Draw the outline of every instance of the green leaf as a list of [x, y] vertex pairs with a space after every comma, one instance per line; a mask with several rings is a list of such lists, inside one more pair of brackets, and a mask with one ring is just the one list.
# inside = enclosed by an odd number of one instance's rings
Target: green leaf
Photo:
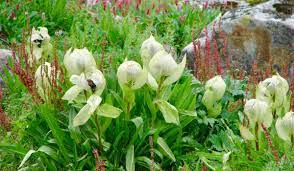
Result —
[[18, 145], [12, 145], [0, 144], [0, 152], [4, 152], [2, 151], [16, 153], [24, 156], [26, 154], [26, 150], [22, 147]]
[[160, 147], [161, 147], [165, 154], [166, 155], [174, 162], [176, 161], [175, 157], [173, 153], [169, 147], [168, 145], [163, 138], [159, 137], [158, 136], [157, 143]]
[[[136, 157], [136, 164], [137, 162], [139, 166], [140, 165], [146, 168], [150, 169], [151, 167], [152, 161], [148, 158], [144, 156], [140, 156], [142, 157]], [[158, 164], [154, 162], [154, 166], [155, 170], [162, 170]]]
[[134, 145], [132, 145], [128, 148], [126, 156], [126, 170], [129, 171], [135, 171], [135, 167], [134, 152]]
[[166, 101], [162, 100], [157, 100], [154, 102], [158, 105], [159, 109], [162, 113], [164, 118], [167, 123], [175, 123], [173, 124], [179, 125], [180, 124], [178, 111], [177, 110], [174, 106], [170, 104]]
[[30, 156], [37, 151], [33, 150], [29, 150], [26, 154], [21, 163], [19, 166], [20, 169], [30, 157]]
[[179, 112], [180, 114], [194, 117], [197, 117], [197, 115], [196, 111], [180, 110]]
[[99, 108], [98, 106], [97, 114], [100, 116], [102, 116], [110, 118], [117, 118], [120, 114], [122, 111], [122, 110], [111, 105], [107, 104], [105, 104], [101, 105]]
[[142, 138], [143, 134], [143, 128], [142, 130], [143, 124], [144, 123], [142, 117], [138, 117], [131, 119], [131, 120], [135, 125], [137, 129], [141, 129], [139, 131], [139, 137]]
[[42, 146], [36, 151], [41, 152], [42, 152], [46, 154], [52, 158], [57, 161], [58, 160], [58, 156], [56, 152], [50, 147], [44, 145]]

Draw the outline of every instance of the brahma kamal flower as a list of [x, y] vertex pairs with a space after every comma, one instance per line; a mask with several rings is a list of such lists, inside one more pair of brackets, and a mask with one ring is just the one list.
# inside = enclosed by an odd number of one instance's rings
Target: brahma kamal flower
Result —
[[72, 75], [70, 79], [70, 80], [74, 85], [66, 92], [62, 98], [64, 100], [72, 101], [73, 100], [83, 91], [89, 91], [93, 94], [100, 96], [102, 93], [105, 87], [106, 83], [105, 79], [101, 71], [97, 69], [84, 73], [79, 74], [81, 75]]
[[140, 50], [141, 58], [143, 62], [144, 67], [149, 67], [149, 63], [150, 61], [157, 52], [164, 50], [164, 47], [160, 43], [156, 41], [154, 37], [151, 35], [150, 37], [143, 42]]
[[216, 76], [206, 82], [205, 87], [205, 91], [204, 95], [202, 99], [202, 102], [207, 109], [208, 113], [209, 116], [214, 117], [218, 116], [221, 112], [222, 108], [221, 104], [218, 101], [222, 98], [224, 94], [226, 89], [226, 85], [224, 81], [221, 76]]
[[66, 53], [64, 57], [64, 63], [65, 67], [70, 75], [79, 75], [83, 73], [86, 73], [91, 71], [95, 71], [97, 67], [96, 68], [96, 63], [94, 58], [92, 54], [89, 52], [87, 48], [79, 49], [74, 49], [70, 48]]
[[134, 90], [141, 88], [146, 82], [147, 80], [147, 74], [148, 74], [146, 70], [142, 68], [140, 64], [134, 61], [127, 61], [127, 60], [124, 62], [118, 67], [117, 74], [119, 84], [122, 88], [126, 87], [130, 88]]
[[73, 120], [73, 126], [79, 126], [85, 124], [101, 103], [102, 99], [100, 96], [105, 88], [106, 82], [102, 72], [97, 69], [84, 73], [79, 74], [81, 75], [72, 75], [70, 79], [70, 81], [74, 84], [64, 95], [62, 99], [65, 100], [71, 101], [77, 98], [78, 95], [83, 91], [90, 91], [92, 94], [87, 100], [86, 104], [79, 112], [75, 117]]
[[158, 88], [158, 85], [165, 86], [166, 86], [170, 85], [178, 80], [181, 76], [184, 70], [186, 63], [186, 56], [182, 59], [181, 63], [177, 64], [173, 57], [165, 51], [163, 50], [158, 52], [152, 57], [152, 58], [149, 63], [149, 72], [147, 81], [151, 88], [156, 89]]
[[270, 78], [265, 79], [264, 81], [260, 82], [256, 91], [256, 98], [263, 101], [267, 102], [271, 107], [273, 112], [277, 113], [279, 117], [280, 116], [288, 111], [289, 111], [290, 105], [290, 97], [288, 96], [289, 86], [286, 80], [278, 74], [276, 75], [275, 75]]
[[251, 128], [255, 128], [256, 124], [259, 126], [262, 124], [266, 127], [270, 127], [272, 122], [273, 118], [270, 106], [269, 107], [268, 103], [257, 99], [251, 99], [247, 101], [244, 107], [244, 112], [247, 117], [249, 120], [249, 125]]
[[43, 63], [45, 64], [40, 65], [37, 69], [35, 73], [35, 78], [37, 91], [39, 95], [44, 101], [48, 101], [49, 99], [50, 93], [52, 90], [52, 78], [54, 73], [55, 73], [59, 74], [55, 71], [55, 67], [51, 66], [51, 64], [47, 62]]
[[286, 113], [284, 117], [282, 118], [278, 118], [275, 126], [279, 137], [285, 141], [288, 141], [294, 144], [294, 112], [291, 111], [291, 112]]
[[[29, 57], [28, 61], [31, 67], [34, 62], [37, 63], [39, 62], [41, 58], [43, 58], [45, 59], [52, 54], [52, 45], [50, 42], [50, 37], [48, 33], [48, 31], [46, 27], [38, 27], [38, 29], [37, 31], [34, 27], [32, 30], [31, 36], [30, 38], [30, 42], [32, 46], [28, 45], [27, 47], [27, 51], [29, 55]], [[32, 47], [32, 51], [31, 49]]]

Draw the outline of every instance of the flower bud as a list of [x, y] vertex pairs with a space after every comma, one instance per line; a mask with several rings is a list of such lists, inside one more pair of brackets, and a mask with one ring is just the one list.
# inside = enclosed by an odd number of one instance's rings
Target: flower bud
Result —
[[244, 112], [246, 115], [248, 117], [251, 128], [254, 128], [257, 123], [258, 125], [263, 123], [266, 127], [270, 127], [270, 126], [272, 122], [273, 118], [270, 107], [266, 102], [258, 100], [259, 99], [251, 99], [247, 101], [244, 107]]
[[216, 117], [220, 114], [222, 110], [222, 106], [218, 101], [222, 98], [224, 94], [226, 89], [226, 85], [224, 81], [221, 76], [215, 76], [215, 77], [207, 81], [205, 85], [205, 91], [202, 100], [202, 102], [206, 108], [210, 117]]
[[219, 75], [217, 76], [216, 76], [207, 81], [205, 85], [205, 90], [206, 90], [210, 89], [213, 93], [213, 97], [216, 101], [220, 100], [223, 96], [225, 92], [226, 88], [226, 85], [224, 81], [220, 75]]
[[126, 86], [132, 89], [138, 89], [142, 87], [146, 82], [147, 78], [147, 71], [144, 71], [140, 65], [140, 64], [134, 61], [126, 61], [120, 65], [117, 72], [118, 81], [121, 87]]
[[53, 73], [57, 73], [55, 72], [55, 68], [51, 66], [51, 64], [47, 62], [43, 63], [45, 64], [40, 65], [37, 69], [35, 73], [35, 78], [37, 91], [39, 95], [44, 101], [48, 101], [49, 100], [50, 94], [52, 90], [52, 79]]
[[79, 49], [74, 49], [70, 48], [66, 53], [64, 57], [64, 64], [66, 68], [70, 75], [79, 75], [82, 73], [86, 73], [88, 72], [96, 69], [96, 64], [95, 60], [93, 56], [88, 50], [87, 48]]
[[154, 37], [151, 35], [148, 39], [143, 42], [140, 50], [141, 56], [144, 66], [144, 67], [148, 67], [149, 65], [149, 63], [153, 56], [158, 52], [164, 50], [164, 48], [160, 43], [156, 41]]
[[291, 141], [294, 145], [294, 112], [287, 112], [283, 118], [278, 118], [276, 122], [276, 129], [279, 137], [284, 140], [287, 141]]

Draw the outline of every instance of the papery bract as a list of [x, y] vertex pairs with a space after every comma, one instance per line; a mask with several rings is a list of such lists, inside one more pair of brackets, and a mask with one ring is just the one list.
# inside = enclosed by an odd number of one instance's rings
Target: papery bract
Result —
[[248, 117], [251, 128], [254, 128], [256, 124], [263, 124], [267, 127], [270, 127], [272, 122], [273, 118], [270, 106], [265, 102], [257, 99], [251, 99], [247, 101], [244, 107], [244, 112], [246, 115]]
[[270, 78], [268, 78], [261, 82], [259, 84], [256, 91], [256, 98], [260, 100], [265, 101], [270, 105], [273, 111], [276, 111], [279, 116], [280, 116], [290, 109], [290, 100], [288, 97], [289, 86], [286, 80], [283, 78], [278, 74], [276, 75], [275, 75]]
[[278, 118], [275, 126], [279, 137], [284, 140], [287, 141], [292, 141], [290, 142], [294, 143], [294, 112], [287, 112], [283, 118]]
[[95, 60], [93, 56], [88, 50], [87, 48], [79, 49], [74, 49], [70, 48], [66, 53], [64, 57], [64, 64], [67, 70], [70, 75], [79, 75], [82, 73], [86, 73], [96, 69], [96, 64]]
[[141, 88], [146, 82], [147, 78], [147, 74], [148, 74], [146, 70], [143, 70], [139, 63], [138, 63], [134, 61], [126, 61], [120, 65], [117, 71], [117, 73], [118, 81], [121, 87], [127, 86], [128, 87], [135, 90]]
[[96, 95], [101, 95], [105, 87], [106, 83], [105, 79], [102, 73], [102, 72], [97, 69], [95, 69], [85, 74], [83, 73], [79, 75], [72, 75], [70, 81], [74, 84], [64, 95], [62, 99], [65, 100], [71, 101], [75, 99], [82, 91], [90, 91], [90, 89], [92, 93]]
[[[185, 56], [180, 64], [177, 64], [176, 62], [171, 55], [164, 51], [160, 51], [156, 53], [150, 61], [149, 66], [149, 71], [151, 75], [150, 75], [147, 77], [152, 76], [157, 82], [158, 83], [162, 83], [163, 86], [167, 86], [170, 85], [178, 80], [181, 76], [184, 70], [186, 62], [186, 56]], [[150, 79], [148, 78], [148, 80], [152, 80]]]
[[206, 82], [205, 87], [205, 91], [202, 100], [202, 102], [206, 108], [209, 116], [214, 117], [218, 116], [221, 112], [222, 110], [222, 106], [219, 101], [223, 96], [225, 92], [226, 88], [226, 85], [224, 81], [221, 76], [216, 76]]
[[143, 42], [140, 50], [141, 56], [143, 63], [144, 67], [149, 67], [149, 63], [153, 56], [158, 52], [164, 50], [164, 48], [160, 43], [156, 41], [154, 37], [151, 35], [150, 37]]
[[220, 75], [216, 76], [207, 81], [205, 85], [205, 90], [211, 89], [210, 90], [213, 92], [215, 100], [220, 100], [223, 96], [225, 92], [226, 88], [226, 85], [224, 81]]

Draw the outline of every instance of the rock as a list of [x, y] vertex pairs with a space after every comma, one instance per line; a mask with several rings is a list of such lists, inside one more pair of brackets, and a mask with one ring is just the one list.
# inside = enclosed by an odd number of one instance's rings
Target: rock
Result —
[[3, 85], [3, 82], [1, 78], [4, 73], [3, 72], [3, 67], [6, 67], [7, 59], [9, 56], [12, 56], [12, 52], [10, 50], [4, 49], [0, 49], [0, 84]]
[[[204, 55], [209, 53], [204, 53], [206, 47], [207, 51], [211, 53], [205, 57], [212, 58], [213, 54], [218, 53], [222, 61], [222, 67], [226, 66], [224, 61], [231, 61], [231, 64], [250, 72], [252, 67], [252, 64], [255, 60], [258, 67], [263, 68], [269, 67], [270, 64], [280, 69], [288, 68], [288, 73], [294, 67], [290, 65], [294, 62], [294, 18], [293, 11], [291, 14], [287, 14], [279, 12], [274, 8], [275, 4], [280, 4], [281, 2], [277, 0], [271, 0], [253, 7], [247, 6], [243, 6], [236, 9], [230, 10], [210, 24], [208, 25], [206, 30], [203, 30], [198, 39], [200, 46], [199, 45], [202, 59]], [[195, 59], [193, 42], [191, 43], [182, 50], [182, 55], [186, 54], [188, 61], [188, 66], [190, 69], [194, 69], [194, 59]], [[218, 51], [214, 51], [214, 41], [217, 45]], [[210, 44], [209, 48], [205, 45], [208, 43]], [[221, 52], [225, 49], [227, 53]]]

